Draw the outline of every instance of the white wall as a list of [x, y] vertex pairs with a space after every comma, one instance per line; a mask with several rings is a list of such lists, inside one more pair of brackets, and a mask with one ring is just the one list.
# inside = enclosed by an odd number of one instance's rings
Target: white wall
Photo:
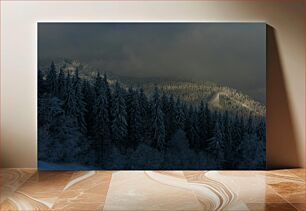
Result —
[[[36, 21], [198, 21], [239, 22], [262, 21], [270, 25], [274, 28], [284, 82], [283, 96], [288, 96], [277, 105], [277, 98], [270, 95], [274, 105], [267, 112], [274, 112], [269, 121], [267, 145], [269, 164], [273, 166], [303, 166], [305, 151], [305, 76], [304, 69], [305, 65], [304, 5], [303, 1], [239, 1], [171, 1], [167, 2], [155, 1], [146, 2], [138, 1], [90, 1], [1, 1], [1, 146], [1, 159], [3, 167], [36, 167], [37, 152], [36, 125], [36, 82], [37, 40]], [[277, 109], [278, 106], [287, 110], [289, 115], [281, 119], [283, 109]], [[292, 128], [283, 127], [282, 122], [287, 122], [289, 117]], [[277, 83], [270, 79], [268, 83]], [[282, 105], [287, 102], [289, 106]]]

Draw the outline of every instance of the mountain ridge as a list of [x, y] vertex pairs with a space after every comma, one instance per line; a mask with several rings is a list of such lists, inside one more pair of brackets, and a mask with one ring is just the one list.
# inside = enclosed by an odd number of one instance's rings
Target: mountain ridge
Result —
[[[261, 103], [253, 99], [249, 96], [236, 89], [230, 87], [218, 85], [218, 84], [208, 81], [196, 80], [179, 78], [157, 77], [138, 77], [124, 76], [108, 73], [108, 79], [111, 85], [118, 81], [123, 84], [125, 88], [132, 87], [143, 87], [145, 93], [149, 95], [153, 93], [154, 88], [157, 87], [164, 93], [172, 95], [176, 98], [179, 98], [187, 103], [193, 104], [198, 104], [202, 101], [208, 105], [212, 110], [227, 111], [245, 114], [251, 113], [257, 116], [266, 116], [266, 107]], [[76, 69], [79, 69], [79, 76], [91, 81], [96, 75], [98, 71], [87, 64], [82, 64], [75, 60], [64, 60], [56, 64], [58, 71], [61, 67], [66, 72], [73, 74]], [[41, 71], [47, 71], [49, 66], [40, 66]]]

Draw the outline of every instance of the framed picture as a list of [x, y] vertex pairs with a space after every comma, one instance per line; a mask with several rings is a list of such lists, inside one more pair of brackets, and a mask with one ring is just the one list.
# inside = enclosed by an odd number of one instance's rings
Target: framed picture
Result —
[[38, 28], [38, 168], [42, 170], [75, 170], [90, 169], [113, 170], [151, 170], [155, 169], [176, 170], [225, 169], [265, 169], [266, 163], [266, 23], [216, 23], [194, 22], [150, 22], [120, 23], [116, 22], [88, 23], [62, 23], [40, 22]]

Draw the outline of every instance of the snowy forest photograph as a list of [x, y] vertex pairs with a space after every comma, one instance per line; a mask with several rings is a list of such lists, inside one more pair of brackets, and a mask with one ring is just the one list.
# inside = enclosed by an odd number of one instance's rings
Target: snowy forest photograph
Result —
[[266, 25], [262, 23], [221, 23], [179, 22], [155, 23], [63, 23], [38, 23], [37, 107], [37, 119], [38, 169], [43, 170], [221, 170], [266, 169]]

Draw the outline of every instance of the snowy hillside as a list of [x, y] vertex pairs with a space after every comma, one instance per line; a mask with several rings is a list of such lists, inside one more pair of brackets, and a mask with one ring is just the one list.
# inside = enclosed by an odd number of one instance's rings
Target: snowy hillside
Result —
[[49, 69], [38, 71], [37, 79], [38, 83], [38, 137], [39, 165], [39, 169], [78, 169], [82, 168], [117, 169], [251, 169], [261, 169], [265, 167], [265, 124], [264, 107], [236, 90], [206, 82], [147, 78], [131, 78], [111, 76], [95, 73], [94, 77], [87, 77], [80, 71], [81, 67], [78, 63], [60, 68], [52, 62]]
[[[182, 80], [182, 79], [177, 80], [161, 78], [137, 78], [113, 75], [108, 73], [109, 78], [109, 82], [111, 86], [115, 84], [115, 81], [118, 81], [124, 85], [126, 89], [129, 87], [143, 87], [146, 94], [152, 94], [156, 86], [165, 94], [173, 95], [175, 97], [180, 97], [184, 102], [197, 105], [202, 101], [208, 104], [211, 110], [228, 111], [236, 113], [252, 113], [259, 116], [265, 116], [266, 112], [266, 107], [259, 102], [256, 101], [247, 95], [235, 89], [225, 86], [221, 86], [211, 82], [203, 81]], [[82, 64], [75, 60], [61, 60], [56, 65], [58, 69], [62, 68], [64, 72], [73, 74], [77, 68], [79, 69], [81, 78], [92, 80], [96, 76], [97, 72], [102, 72], [93, 65], [87, 64]], [[47, 71], [50, 63], [44, 62], [40, 64], [40, 68], [43, 72]]]
[[146, 93], [151, 94], [154, 90], [155, 85], [163, 92], [167, 94], [171, 94], [176, 97], [180, 97], [184, 101], [193, 104], [199, 104], [202, 100], [209, 105], [211, 109], [226, 111], [253, 113], [259, 116], [265, 116], [266, 109], [265, 106], [239, 91], [232, 88], [227, 87], [218, 85], [210, 82], [194, 81], [184, 81], [180, 80], [176, 81], [167, 79], [149, 78], [145, 79], [139, 78], [130, 78], [116, 77], [119, 81], [127, 86], [139, 86], [143, 87]]

